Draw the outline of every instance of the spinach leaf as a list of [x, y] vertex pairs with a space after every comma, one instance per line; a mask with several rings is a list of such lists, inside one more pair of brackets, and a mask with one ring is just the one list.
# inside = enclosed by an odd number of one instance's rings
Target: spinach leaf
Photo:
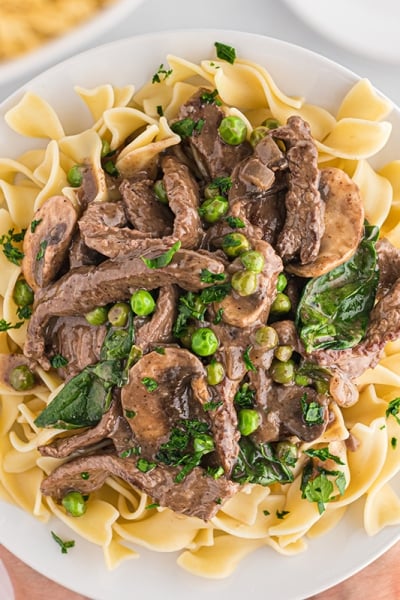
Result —
[[237, 461], [232, 472], [232, 480], [241, 484], [250, 483], [258, 484], [266, 486], [276, 482], [285, 483], [289, 483], [293, 481], [293, 474], [287, 463], [283, 460], [278, 458], [275, 449], [271, 443], [264, 443], [256, 444], [246, 437], [242, 437], [239, 442], [240, 448]]
[[368, 324], [370, 312], [374, 304], [379, 276], [377, 254], [375, 247], [378, 234], [378, 228], [366, 226], [364, 237], [354, 255], [347, 261], [324, 275], [311, 279], [305, 286], [297, 311], [296, 322], [300, 337], [308, 353], [318, 349], [343, 349], [353, 347], [363, 339]]

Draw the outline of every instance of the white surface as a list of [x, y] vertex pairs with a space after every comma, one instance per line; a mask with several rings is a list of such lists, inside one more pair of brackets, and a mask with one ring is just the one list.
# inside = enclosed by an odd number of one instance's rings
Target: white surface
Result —
[[108, 30], [113, 28], [129, 14], [137, 6], [144, 0], [116, 0], [115, 3], [97, 13], [90, 19], [83, 22], [79, 26], [72, 29], [62, 36], [54, 39], [35, 50], [29, 53], [11, 60], [0, 61], [0, 84], [24, 76], [28, 77], [31, 72], [40, 70], [76, 52], [93, 39], [97, 39]]
[[400, 6], [399, 0], [336, 0], [332, 2], [328, 0], [285, 0], [300, 17], [323, 35], [350, 50], [374, 59], [379, 59], [393, 63], [400, 64], [400, 38], [399, 34]]
[[[235, 574], [227, 580], [211, 581], [193, 577], [176, 567], [174, 555], [151, 553], [140, 549], [141, 559], [124, 564], [114, 572], [106, 572], [100, 550], [79, 539], [75, 548], [63, 556], [50, 536], [50, 528], [67, 540], [74, 536], [60, 522], [45, 526], [13, 508], [3, 504], [0, 513], [0, 542], [37, 570], [64, 585], [97, 600], [130, 600], [134, 597], [149, 600], [161, 595], [169, 600], [219, 600], [225, 598], [236, 600], [259, 592], [280, 600], [299, 600], [316, 593], [346, 578], [376, 558], [400, 537], [400, 528], [388, 528], [375, 537], [369, 538], [362, 529], [360, 506], [351, 509], [338, 527], [327, 536], [311, 543], [308, 552], [290, 558], [279, 555], [267, 548], [252, 555], [241, 564]], [[168, 52], [194, 60], [213, 56], [213, 42], [218, 40], [235, 46], [239, 55], [263, 63], [285, 92], [301, 95], [328, 108], [333, 108], [356, 79], [354, 74], [313, 53], [279, 41], [255, 35], [233, 32], [191, 31], [157, 34], [124, 40], [71, 59], [32, 81], [27, 87], [40, 94], [53, 104], [66, 125], [82, 126], [86, 117], [80, 118], [81, 102], [73, 95], [72, 86], [76, 84], [89, 87], [108, 82], [118, 85], [134, 82], [138, 87], [153, 74]], [[22, 149], [20, 137], [10, 132], [1, 119], [2, 114], [21, 96], [22, 90], [0, 107], [0, 155], [14, 155]], [[391, 117], [394, 129], [386, 150], [378, 159], [380, 163], [399, 156], [400, 140], [400, 111], [394, 111]], [[110, 69], [108, 65], [117, 65], [119, 69]]]

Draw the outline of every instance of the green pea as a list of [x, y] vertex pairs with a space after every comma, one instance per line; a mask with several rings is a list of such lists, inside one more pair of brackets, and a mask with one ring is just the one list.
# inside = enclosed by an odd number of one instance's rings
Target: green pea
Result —
[[97, 326], [101, 325], [106, 323], [108, 319], [108, 311], [107, 307], [103, 306], [104, 307], [97, 307], [91, 311], [90, 311], [84, 315], [89, 324]]
[[147, 290], [141, 289], [133, 293], [130, 299], [130, 304], [133, 312], [137, 315], [142, 316], [146, 316], [152, 313], [156, 306], [154, 299], [151, 294]]
[[215, 334], [210, 328], [205, 327], [197, 329], [193, 334], [191, 341], [191, 347], [193, 352], [198, 355], [203, 357], [211, 355], [215, 353], [219, 346], [219, 341]]
[[292, 356], [293, 352], [293, 348], [289, 345], [281, 345], [277, 347], [276, 347], [274, 352], [274, 356], [279, 360], [283, 362], [285, 362], [289, 360]]
[[227, 213], [229, 206], [228, 200], [222, 196], [218, 195], [204, 201], [201, 205], [198, 211], [200, 215], [206, 222], [210, 223], [214, 223], [218, 221]]
[[225, 376], [225, 372], [223, 364], [220, 362], [215, 361], [206, 366], [207, 377], [207, 381], [209, 385], [217, 385], [222, 382]]
[[249, 296], [253, 294], [257, 291], [258, 287], [258, 274], [251, 271], [244, 270], [242, 271], [238, 271], [234, 273], [231, 279], [231, 284], [233, 289], [242, 297]]
[[62, 504], [67, 512], [74, 517], [79, 517], [83, 515], [86, 511], [87, 506], [85, 500], [83, 496], [80, 492], [76, 491], [72, 491], [67, 494], [62, 500]]
[[294, 380], [296, 385], [305, 387], [311, 385], [312, 381], [312, 379], [306, 375], [297, 373]]
[[280, 123], [277, 119], [273, 118], [267, 118], [262, 122], [262, 126], [263, 126], [269, 129], [269, 130], [278, 128], [281, 124]]
[[278, 293], [273, 302], [270, 310], [271, 314], [278, 315], [284, 314], [290, 312], [291, 308], [291, 302], [288, 296], [282, 292], [278, 292]]
[[206, 454], [214, 450], [214, 446], [215, 447], [213, 438], [207, 434], [198, 434], [193, 440], [193, 448], [196, 453]]
[[11, 370], [9, 377], [9, 383], [15, 390], [20, 391], [25, 391], [30, 389], [34, 387], [35, 383], [35, 377], [31, 370], [25, 365], [19, 365]]
[[163, 204], [169, 205], [169, 202], [166, 190], [164, 184], [163, 180], [160, 179], [155, 182], [153, 186], [153, 190], [158, 200]]
[[107, 140], [103, 139], [102, 141], [101, 152], [101, 158], [103, 158], [110, 154], [111, 150], [110, 144]]
[[122, 327], [126, 325], [128, 318], [130, 310], [129, 305], [123, 302], [118, 302], [111, 307], [108, 312], [108, 320], [110, 324], [116, 327]]
[[253, 409], [245, 409], [240, 410], [238, 414], [238, 428], [240, 432], [243, 436], [247, 436], [254, 432], [259, 426], [261, 421], [260, 416], [257, 410]]
[[237, 257], [250, 249], [250, 245], [249, 241], [246, 236], [240, 233], [230, 233], [225, 235], [222, 242], [222, 248], [227, 256], [231, 258]]
[[295, 367], [294, 362], [290, 359], [285, 362], [280, 361], [277, 359], [273, 359], [270, 370], [270, 374], [272, 378], [276, 383], [285, 384], [291, 383], [293, 381], [295, 373]]
[[246, 124], [240, 117], [234, 116], [228, 116], [223, 118], [218, 128], [219, 133], [224, 142], [230, 145], [237, 145], [245, 141], [247, 136], [247, 128]]
[[269, 132], [269, 128], [263, 126], [259, 126], [259, 127], [254, 128], [250, 135], [249, 141], [252, 146], [255, 147], [263, 138], [267, 136]]
[[279, 292], [283, 292], [285, 289], [288, 283], [287, 278], [284, 273], [280, 273], [278, 276], [276, 287], [277, 291]]
[[28, 306], [32, 304], [34, 300], [34, 293], [32, 289], [26, 281], [25, 279], [20, 279], [16, 282], [13, 293], [13, 298], [16, 305], [22, 307]]
[[70, 168], [67, 174], [67, 180], [69, 184], [73, 187], [79, 187], [82, 183], [83, 178], [82, 167], [81, 165], [74, 165], [74, 166]]
[[276, 331], [273, 327], [267, 326], [261, 326], [255, 333], [255, 340], [256, 344], [266, 349], [273, 349], [278, 345], [279, 339], [278, 335]]
[[240, 255], [240, 259], [244, 267], [248, 270], [256, 273], [260, 273], [263, 270], [265, 262], [264, 256], [259, 252], [254, 250], [250, 250]]

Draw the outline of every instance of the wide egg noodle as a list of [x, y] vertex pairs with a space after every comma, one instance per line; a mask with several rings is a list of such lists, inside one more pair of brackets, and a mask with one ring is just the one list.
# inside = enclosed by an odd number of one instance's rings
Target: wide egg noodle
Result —
[[331, 132], [320, 142], [317, 141], [317, 146], [319, 151], [324, 153], [328, 156], [359, 160], [369, 158], [375, 155], [384, 147], [388, 140], [391, 132], [392, 127], [389, 122], [377, 122], [364, 119], [346, 117], [337, 122]]
[[363, 79], [359, 80], [348, 92], [342, 101], [336, 115], [337, 121], [347, 117], [364, 119], [374, 121], [380, 121], [386, 118], [393, 108], [392, 102], [378, 94], [368, 79]]
[[[353, 175], [353, 180], [358, 186], [362, 196], [365, 212], [365, 217], [367, 221], [381, 227], [388, 216], [393, 199], [393, 189], [388, 179], [375, 172], [366, 160], [360, 160]], [[375, 201], [379, 197], [379, 202]]]
[[58, 140], [64, 136], [64, 130], [60, 121], [56, 113], [49, 103], [32, 92], [26, 92], [18, 104], [7, 112], [4, 117], [6, 122], [13, 130], [22, 135], [28, 137], [53, 139]]

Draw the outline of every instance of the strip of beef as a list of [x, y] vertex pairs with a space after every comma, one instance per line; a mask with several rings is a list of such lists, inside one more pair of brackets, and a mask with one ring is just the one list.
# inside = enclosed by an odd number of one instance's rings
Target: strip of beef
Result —
[[146, 179], [139, 179], [132, 180], [124, 179], [119, 188], [125, 208], [128, 219], [134, 229], [146, 234], [150, 237], [155, 237], [159, 238], [167, 236], [172, 233], [173, 225], [173, 215], [169, 207], [161, 203], [156, 197], [153, 191], [153, 181]]
[[189, 118], [196, 122], [204, 123], [200, 129], [195, 131], [184, 142], [187, 146], [203, 178], [208, 181], [221, 176], [230, 176], [237, 163], [251, 154], [251, 146], [247, 141], [235, 146], [224, 142], [218, 132], [218, 128], [225, 115], [222, 109], [214, 102], [210, 102], [204, 99], [204, 94], [210, 91], [202, 88], [188, 100], [181, 108], [178, 115], [178, 120]]
[[202, 230], [200, 218], [198, 211], [199, 205], [199, 191], [198, 186], [188, 167], [177, 159], [174, 155], [164, 155], [161, 160], [161, 166], [164, 174], [163, 180], [169, 203], [170, 208], [175, 215], [173, 232], [173, 236], [181, 241], [183, 248], [195, 248], [198, 246], [202, 236]]
[[[122, 390], [121, 401], [125, 415], [132, 414], [127, 420], [132, 430], [136, 441], [141, 450], [141, 456], [153, 461], [156, 456], [161, 444], [166, 443], [170, 436], [172, 428], [183, 419], [194, 419], [206, 422], [208, 416], [202, 406], [210, 399], [206, 381], [206, 371], [200, 360], [186, 349], [167, 347], [161, 355], [155, 351], [148, 353], [129, 370], [129, 382]], [[146, 387], [146, 381], [156, 382], [154, 389]]]
[[120, 454], [132, 447], [133, 443], [132, 433], [126, 421], [122, 416], [119, 398], [119, 390], [114, 393], [114, 398], [109, 409], [103, 416], [101, 420], [97, 425], [82, 432], [66, 437], [57, 438], [49, 444], [37, 447], [42, 456], [48, 456], [56, 458], [65, 458], [70, 456], [75, 453], [82, 453], [89, 448], [106, 439], [111, 439], [114, 444], [116, 452]]
[[211, 285], [200, 280], [201, 271], [206, 268], [213, 273], [220, 273], [224, 271], [223, 263], [208, 253], [199, 253], [189, 250], [178, 250], [168, 265], [161, 268], [149, 268], [141, 258], [154, 259], [168, 251], [170, 247], [161, 244], [142, 254], [107, 260], [97, 266], [81, 267], [69, 272], [56, 282], [37, 295], [33, 313], [29, 322], [24, 352], [27, 357], [37, 358], [43, 368], [48, 369], [50, 365], [44, 353], [45, 349], [46, 327], [53, 316], [76, 316], [85, 314], [96, 307], [127, 299], [136, 289], [145, 288], [150, 290], [172, 284], [176, 284], [188, 291], [197, 291]]
[[176, 319], [177, 313], [178, 290], [175, 285], [170, 285], [160, 288], [155, 311], [149, 320], [138, 328], [135, 335], [135, 344], [141, 348], [144, 354], [153, 346], [171, 342], [173, 338], [172, 333], [172, 329]]
[[69, 378], [77, 374], [87, 366], [94, 364], [100, 360], [100, 352], [107, 330], [105, 325], [101, 326], [91, 326], [84, 317], [61, 317], [52, 320], [49, 326], [46, 337], [49, 343], [46, 347], [46, 355], [51, 356], [60, 355], [68, 361], [66, 365], [59, 369], [59, 373], [64, 379]]
[[[109, 476], [117, 476], [146, 493], [161, 506], [169, 508], [175, 512], [207, 520], [213, 517], [218, 511], [223, 503], [238, 491], [239, 486], [223, 477], [216, 479], [207, 475], [202, 468], [196, 467], [180, 482], [174, 481], [180, 469], [160, 465], [145, 473], [136, 467], [137, 458], [123, 458], [110, 454], [104, 454], [79, 458], [63, 464], [57, 468], [42, 482], [41, 489], [42, 493], [53, 497], [60, 501], [68, 492], [75, 490], [87, 494], [101, 487]], [[81, 472], [88, 473], [88, 479], [82, 480]]]
[[278, 238], [277, 249], [284, 262], [299, 258], [300, 263], [306, 263], [315, 259], [318, 254], [321, 240], [324, 230], [324, 204], [321, 199], [318, 187], [319, 183], [318, 152], [307, 123], [297, 116], [288, 118], [287, 125], [271, 131], [272, 138], [284, 141], [287, 148], [286, 155], [289, 169], [288, 190], [285, 197], [286, 215], [284, 226]]
[[[264, 257], [264, 265], [262, 270], [257, 276], [257, 289], [252, 295], [242, 296], [234, 290], [219, 303], [214, 306], [215, 311], [222, 307], [223, 311], [222, 318], [224, 322], [237, 327], [248, 327], [256, 324], [260, 325], [265, 323], [268, 317], [271, 306], [276, 296], [276, 288], [278, 276], [283, 268], [282, 262], [269, 243], [262, 240], [255, 240], [252, 245], [253, 249]], [[240, 259], [238, 259], [228, 267], [235, 270], [241, 267]]]
[[[310, 442], [320, 437], [327, 426], [328, 418], [328, 410], [326, 404], [326, 397], [317, 393], [313, 388], [294, 385], [280, 385], [273, 382], [265, 370], [259, 369], [255, 372], [249, 372], [249, 378], [251, 386], [255, 391], [255, 406], [261, 416], [261, 424], [251, 437], [257, 443], [269, 442], [281, 440], [294, 435], [303, 441]], [[302, 400], [308, 404], [312, 402], [321, 407], [322, 411], [322, 417], [321, 422], [307, 423], [304, 418]]]
[[379, 276], [379, 280], [377, 296], [379, 298], [383, 296], [400, 277], [400, 250], [391, 244], [387, 239], [383, 238], [378, 241], [376, 245], [377, 255], [378, 253]]
[[33, 222], [34, 226], [29, 227], [25, 234], [23, 247], [24, 255], [22, 266], [25, 279], [33, 290], [45, 287], [53, 281], [59, 272], [68, 255], [68, 250], [75, 230], [78, 217], [77, 211], [69, 199], [63, 196], [52, 196], [35, 213]]
[[78, 229], [75, 233], [69, 249], [69, 266], [71, 270], [84, 265], [95, 265], [100, 263], [104, 258], [104, 256], [92, 249], [86, 246]]

